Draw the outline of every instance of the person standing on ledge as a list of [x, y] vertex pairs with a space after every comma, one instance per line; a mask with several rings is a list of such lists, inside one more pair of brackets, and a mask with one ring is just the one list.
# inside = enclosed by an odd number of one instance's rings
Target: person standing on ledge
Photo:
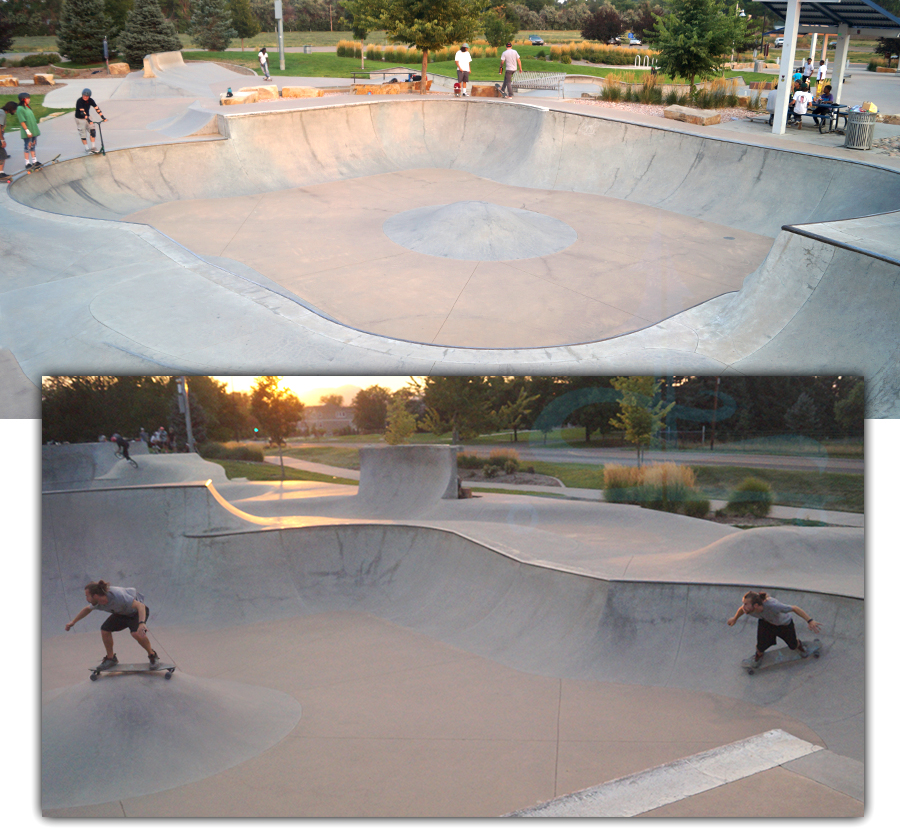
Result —
[[797, 650], [804, 658], [807, 654], [807, 648], [797, 637], [793, 619], [790, 614], [795, 614], [804, 620], [812, 632], [817, 633], [821, 630], [821, 625], [813, 619], [803, 610], [796, 606], [789, 606], [762, 592], [749, 591], [743, 597], [742, 604], [731, 619], [726, 620], [729, 626], [733, 626], [742, 615], [749, 615], [758, 619], [756, 652], [754, 658], [757, 663], [761, 661], [765, 650], [776, 643], [776, 638], [781, 638], [791, 650]]
[[150, 614], [148, 606], [144, 602], [144, 597], [133, 588], [127, 588], [112, 586], [106, 581], [101, 580], [87, 584], [85, 594], [88, 604], [64, 627], [67, 632], [79, 621], [95, 610], [101, 610], [111, 615], [101, 625], [101, 636], [106, 652], [105, 657], [97, 669], [106, 670], [119, 663], [113, 648], [113, 633], [128, 628], [132, 636], [148, 653], [150, 665], [155, 666], [160, 661], [148, 638], [146, 624]]
[[[104, 123], [107, 120], [100, 110], [92, 97], [91, 89], [85, 88], [75, 104], [75, 114], [76, 126], [84, 147], [85, 152], [98, 153], [95, 144], [96, 131], [91, 127], [90, 110], [92, 106]], [[88, 134], [90, 135], [91, 145], [89, 149], [87, 143]]]

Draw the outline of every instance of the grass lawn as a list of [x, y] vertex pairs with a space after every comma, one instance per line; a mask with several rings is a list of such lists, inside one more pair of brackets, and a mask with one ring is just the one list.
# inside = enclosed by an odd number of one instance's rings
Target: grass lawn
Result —
[[[30, 103], [32, 108], [39, 123], [42, 119], [51, 114], [56, 114], [68, 112], [74, 112], [74, 106], [62, 109], [52, 109], [48, 108], [43, 105], [44, 95], [35, 94], [31, 98]], [[7, 134], [14, 133], [21, 136], [21, 129], [15, 119], [14, 115], [7, 116], [6, 130]], [[18, 94], [14, 95], [6, 95], [0, 94], [0, 108], [10, 100], [18, 104]], [[7, 147], [7, 150], [11, 155], [14, 148]]]
[[343, 468], [360, 470], [359, 448], [347, 447], [323, 446], [319, 447], [289, 448], [284, 451], [285, 456], [314, 463], [318, 463]]
[[751, 476], [765, 481], [771, 485], [774, 493], [774, 503], [783, 506], [814, 508], [860, 513], [864, 512], [864, 476], [859, 474], [796, 472], [741, 467], [693, 466], [698, 488], [710, 499], [727, 500], [729, 496], [744, 479]]
[[[210, 462], [218, 464], [223, 467], [228, 479], [243, 478], [253, 481], [266, 481], [281, 480], [281, 466], [267, 463], [210, 459]], [[284, 470], [284, 479], [295, 481], [309, 481], [358, 486], [358, 481], [290, 468], [286, 466]]]

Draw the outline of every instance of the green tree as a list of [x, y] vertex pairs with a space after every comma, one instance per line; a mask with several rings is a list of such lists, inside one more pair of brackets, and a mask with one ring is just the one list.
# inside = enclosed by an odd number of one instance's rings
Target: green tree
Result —
[[681, 77], [689, 80], [692, 96], [695, 92], [695, 78], [708, 78], [720, 71], [734, 43], [743, 41], [745, 32], [745, 21], [736, 14], [734, 5], [726, 0], [670, 0], [666, 16], [655, 15], [656, 24], [652, 30], [645, 31], [646, 38], [659, 52], [657, 62], [661, 71], [673, 77]]
[[644, 451], [650, 444], [652, 437], [660, 428], [667, 415], [674, 408], [674, 403], [665, 405], [658, 399], [661, 382], [652, 377], [644, 376], [630, 376], [611, 379], [611, 386], [622, 394], [619, 403], [619, 413], [609, 421], [613, 427], [624, 430], [626, 440], [636, 446], [638, 465], [642, 464]]
[[243, 52], [245, 38], [253, 38], [262, 31], [258, 21], [251, 10], [250, 0], [229, 0], [228, 7], [231, 19], [231, 22], [237, 37], [241, 38], [241, 48]]
[[118, 40], [118, 49], [130, 66], [137, 67], [142, 66], [144, 55], [155, 53], [181, 50], [181, 42], [173, 24], [165, 19], [156, 0], [135, 0], [135, 6], [129, 14], [123, 31]]
[[4, 4], [0, 8], [0, 52], [10, 51], [14, 41], [12, 36], [14, 27], [13, 22]]
[[398, 445], [406, 443], [411, 435], [416, 432], [416, 418], [408, 411], [403, 397], [397, 396], [392, 399], [387, 409], [386, 420], [385, 441], [390, 445]]
[[499, 424], [504, 428], [513, 429], [513, 442], [518, 442], [518, 430], [525, 427], [534, 405], [539, 399], [539, 394], [529, 394], [523, 386], [515, 399], [504, 404], [497, 413]]
[[103, 0], [64, 0], [61, 8], [59, 24], [57, 32], [57, 46], [60, 54], [75, 63], [95, 63], [103, 60], [103, 38], [110, 31], [111, 22], [105, 13]]
[[500, 47], [511, 41], [518, 31], [519, 23], [518, 18], [513, 19], [508, 15], [504, 6], [498, 6], [486, 11], [482, 17], [483, 31], [486, 39], [492, 47]]
[[285, 439], [294, 432], [305, 408], [304, 404], [292, 393], [280, 386], [281, 378], [277, 376], [261, 376], [256, 379], [250, 395], [252, 414], [257, 418], [261, 427], [271, 443], [278, 446], [282, 474], [284, 478], [283, 449]]
[[413, 45], [423, 54], [420, 91], [423, 95], [427, 89], [427, 71], [429, 52], [471, 39], [480, 27], [481, 16], [488, 4], [488, 0], [357, 0], [357, 13], [359, 17], [359, 24], [370, 31], [383, 30], [393, 42]]
[[453, 443], [476, 436], [491, 427], [492, 421], [487, 378], [482, 376], [459, 376], [441, 377], [427, 376], [421, 381], [412, 381], [416, 390], [422, 393], [426, 413], [422, 427], [438, 435], [451, 432]]
[[834, 414], [837, 424], [847, 435], [856, 436], [862, 436], [864, 428], [865, 406], [865, 384], [863, 378], [856, 378], [850, 387], [834, 402]]
[[195, 0], [192, 10], [191, 24], [189, 33], [194, 44], [208, 51], [225, 51], [237, 33], [232, 26], [231, 19], [226, 0]]
[[391, 394], [389, 390], [377, 385], [374, 385], [366, 389], [360, 390], [355, 396], [352, 404], [354, 411], [353, 423], [361, 433], [368, 434], [383, 433], [386, 427]]
[[128, 14], [133, 10], [134, 0], [104, 0], [104, 10], [110, 21], [110, 28], [105, 32], [112, 47], [119, 35], [123, 30], [126, 23]]

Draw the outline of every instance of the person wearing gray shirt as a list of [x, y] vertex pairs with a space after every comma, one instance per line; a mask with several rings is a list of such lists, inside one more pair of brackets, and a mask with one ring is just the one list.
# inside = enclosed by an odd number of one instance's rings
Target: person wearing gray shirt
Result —
[[742, 615], [749, 615], [758, 619], [756, 652], [754, 658], [757, 663], [761, 660], [766, 649], [775, 644], [777, 638], [781, 638], [791, 650], [798, 650], [804, 658], [807, 654], [806, 646], [797, 637], [792, 614], [796, 614], [806, 621], [810, 630], [817, 634], [822, 626], [810, 617], [805, 611], [796, 606], [789, 606], [763, 592], [748, 591], [743, 597], [742, 604], [732, 618], [728, 619], [727, 624], [732, 627]]
[[106, 670], [119, 663], [113, 648], [113, 633], [128, 628], [132, 636], [147, 652], [151, 666], [158, 664], [159, 658], [148, 639], [146, 622], [150, 614], [149, 608], [144, 602], [144, 597], [134, 588], [111, 586], [108, 582], [102, 580], [88, 584], [85, 588], [85, 595], [89, 604], [78, 613], [73, 620], [64, 626], [67, 632], [79, 621], [95, 610], [101, 610], [111, 615], [101, 626], [101, 637], [107, 654], [102, 662], [96, 667], [100, 670]]

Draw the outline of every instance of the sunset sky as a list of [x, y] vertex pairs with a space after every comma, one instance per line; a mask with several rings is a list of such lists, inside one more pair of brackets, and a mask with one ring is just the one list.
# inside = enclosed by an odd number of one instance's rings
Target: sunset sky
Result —
[[[408, 385], [410, 379], [409, 375], [386, 376], [352, 376], [313, 375], [309, 376], [284, 376], [282, 380], [283, 386], [291, 389], [304, 404], [317, 405], [322, 395], [335, 392], [343, 387], [351, 386], [363, 389], [374, 385], [378, 385], [391, 391], [395, 391]], [[249, 392], [254, 384], [255, 376], [215, 376], [214, 380], [228, 384], [228, 391]], [[349, 404], [351, 400], [345, 398], [345, 403]]]

